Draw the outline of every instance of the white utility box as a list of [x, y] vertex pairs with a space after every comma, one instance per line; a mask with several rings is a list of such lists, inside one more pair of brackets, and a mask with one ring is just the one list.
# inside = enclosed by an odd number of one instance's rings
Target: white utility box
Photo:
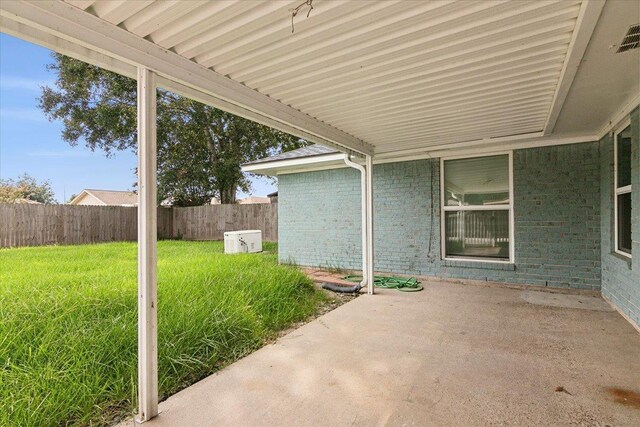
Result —
[[248, 253], [262, 252], [262, 234], [261, 230], [242, 230], [240, 231], [224, 232], [224, 248], [225, 254]]

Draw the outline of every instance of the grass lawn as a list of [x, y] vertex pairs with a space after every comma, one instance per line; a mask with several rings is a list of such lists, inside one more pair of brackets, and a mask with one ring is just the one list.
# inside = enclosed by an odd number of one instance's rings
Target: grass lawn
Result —
[[[110, 243], [93, 245], [0, 249], [0, 426], [105, 425], [136, 408], [137, 347], [137, 316], [136, 293], [137, 259], [135, 243]], [[325, 298], [300, 271], [293, 267], [277, 265], [276, 244], [264, 244], [264, 254], [223, 255], [223, 242], [161, 241], [158, 248], [159, 388], [162, 399], [258, 348], [284, 328], [315, 313]]]

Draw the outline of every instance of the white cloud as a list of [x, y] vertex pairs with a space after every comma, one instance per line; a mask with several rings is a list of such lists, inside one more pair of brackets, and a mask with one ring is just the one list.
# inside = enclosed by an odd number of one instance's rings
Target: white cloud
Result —
[[26, 78], [14, 76], [0, 76], [0, 88], [3, 90], [22, 90], [35, 91], [39, 92], [41, 86], [51, 86], [55, 83], [51, 80]]

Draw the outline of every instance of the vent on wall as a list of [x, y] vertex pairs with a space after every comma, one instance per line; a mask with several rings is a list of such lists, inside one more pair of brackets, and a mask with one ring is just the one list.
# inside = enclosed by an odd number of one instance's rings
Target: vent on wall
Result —
[[636, 24], [631, 26], [619, 46], [616, 53], [620, 53], [628, 51], [640, 47], [640, 24]]

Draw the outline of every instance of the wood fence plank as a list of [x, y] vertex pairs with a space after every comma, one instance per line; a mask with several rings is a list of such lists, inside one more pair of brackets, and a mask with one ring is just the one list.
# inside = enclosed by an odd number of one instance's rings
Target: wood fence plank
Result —
[[[137, 207], [12, 204], [0, 204], [0, 247], [11, 247], [59, 244], [80, 244], [117, 241], [137, 241]], [[225, 232], [247, 229], [261, 229], [265, 241], [277, 241], [278, 225], [277, 204], [211, 205], [195, 207], [158, 208], [158, 236], [162, 239], [182, 238], [186, 240], [222, 240]]]

